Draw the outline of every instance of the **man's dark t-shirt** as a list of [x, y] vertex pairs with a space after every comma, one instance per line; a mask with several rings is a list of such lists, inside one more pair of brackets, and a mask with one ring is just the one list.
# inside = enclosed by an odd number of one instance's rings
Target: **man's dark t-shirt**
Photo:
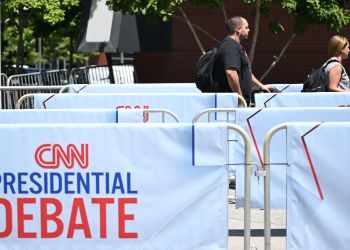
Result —
[[226, 37], [223, 41], [219, 47], [215, 56], [214, 74], [214, 78], [218, 85], [216, 92], [233, 92], [228, 82], [226, 74], [225, 69], [232, 68], [236, 69], [239, 77], [240, 87], [244, 98], [249, 105], [251, 95], [252, 87], [252, 75], [248, 59], [239, 43], [230, 37]]

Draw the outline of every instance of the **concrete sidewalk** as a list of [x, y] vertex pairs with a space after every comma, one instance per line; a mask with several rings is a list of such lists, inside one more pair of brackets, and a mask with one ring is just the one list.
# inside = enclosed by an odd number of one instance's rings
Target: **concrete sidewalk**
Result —
[[[234, 202], [230, 202], [228, 206], [229, 206], [229, 250], [243, 250], [244, 238], [243, 239], [244, 231], [244, 209], [236, 209], [236, 206]], [[271, 210], [271, 250], [286, 250], [286, 210]], [[251, 246], [256, 246], [258, 250], [264, 250], [264, 210], [252, 209], [251, 212]], [[235, 190], [230, 188], [229, 193], [230, 197], [235, 195]]]

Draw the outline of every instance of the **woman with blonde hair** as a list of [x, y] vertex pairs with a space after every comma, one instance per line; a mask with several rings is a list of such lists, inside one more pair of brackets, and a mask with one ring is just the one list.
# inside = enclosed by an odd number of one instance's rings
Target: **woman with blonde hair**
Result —
[[328, 87], [329, 92], [350, 92], [349, 78], [342, 64], [342, 60], [347, 59], [349, 52], [349, 43], [347, 38], [339, 36], [335, 36], [330, 39], [328, 47], [328, 52], [330, 59], [324, 64], [325, 72], [325, 77]]

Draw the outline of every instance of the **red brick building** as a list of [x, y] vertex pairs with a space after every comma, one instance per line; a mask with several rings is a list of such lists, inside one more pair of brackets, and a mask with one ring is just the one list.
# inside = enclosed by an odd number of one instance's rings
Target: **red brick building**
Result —
[[[134, 63], [137, 71], [139, 83], [167, 83], [194, 82], [194, 68], [196, 63], [201, 55], [201, 52], [192, 33], [187, 24], [173, 17], [172, 24], [172, 51], [162, 52], [142, 52], [134, 54]], [[309, 26], [305, 34], [301, 36], [297, 35], [293, 40], [287, 49], [284, 54], [287, 58], [282, 58], [278, 63], [270, 72], [263, 81], [265, 83], [303, 83], [311, 68], [319, 68], [328, 58], [327, 48], [329, 39], [338, 33], [330, 31], [327, 31], [325, 26]], [[255, 76], [259, 79], [279, 54], [292, 35], [295, 20], [286, 11], [281, 9], [280, 5], [266, 5], [270, 8], [269, 19], [265, 19], [261, 16], [259, 32], [252, 69]], [[221, 8], [208, 11], [206, 8], [186, 4], [183, 9], [190, 21], [204, 29], [218, 40], [222, 40], [226, 35], [224, 15]], [[243, 0], [235, 1], [232, 0], [225, 3], [226, 11], [228, 17], [239, 15], [245, 17], [248, 21], [251, 30], [248, 41], [243, 46], [249, 51], [254, 29], [254, 18], [249, 13], [255, 6], [248, 7]], [[195, 29], [205, 51], [211, 50], [217, 43], [212, 39], [197, 29]], [[267, 24], [276, 17], [286, 30], [279, 35], [275, 35], [267, 30]], [[350, 38], [350, 27], [348, 26], [341, 30], [338, 34], [345, 36]], [[350, 73], [350, 59], [343, 62]], [[181, 16], [180, 11], [176, 14]]]

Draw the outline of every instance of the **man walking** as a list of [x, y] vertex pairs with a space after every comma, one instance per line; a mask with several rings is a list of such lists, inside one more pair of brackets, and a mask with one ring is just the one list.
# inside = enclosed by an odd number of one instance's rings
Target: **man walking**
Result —
[[251, 96], [252, 84], [260, 90], [263, 90], [269, 92], [270, 85], [262, 85], [251, 72], [250, 63], [247, 53], [241, 44], [248, 39], [249, 27], [247, 20], [239, 16], [235, 16], [228, 20], [226, 24], [226, 28], [228, 35], [221, 43], [218, 48], [217, 52], [215, 56], [214, 75], [215, 81], [218, 82], [217, 92], [233, 92], [243, 96], [249, 106]]

